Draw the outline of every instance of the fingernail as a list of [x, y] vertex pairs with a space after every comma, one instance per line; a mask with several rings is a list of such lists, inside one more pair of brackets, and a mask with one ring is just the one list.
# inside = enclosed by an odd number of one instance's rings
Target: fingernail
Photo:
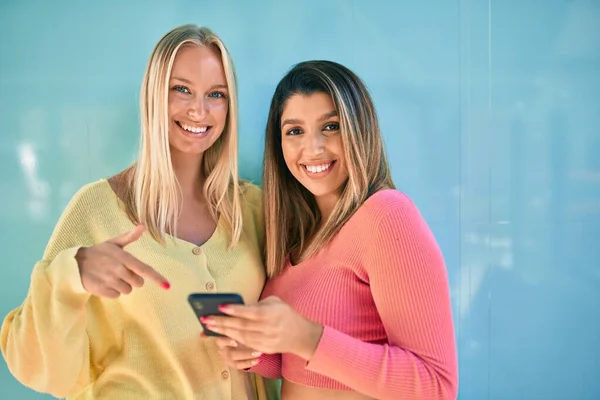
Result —
[[260, 363], [261, 361], [261, 359], [259, 358], [255, 360], [251, 363], [254, 365], [254, 366]]
[[230, 312], [232, 311], [230, 307], [225, 305], [221, 305], [217, 308], [221, 311], [226, 312]]
[[163, 289], [168, 290], [170, 288], [170, 284], [168, 282], [164, 282], [161, 284], [162, 288], [165, 288]]
[[209, 321], [210, 320], [206, 317], [200, 317], [200, 321], [203, 323], [208, 323]]
[[259, 357], [263, 355], [262, 354], [261, 352], [254, 352], [250, 354], [255, 357]]

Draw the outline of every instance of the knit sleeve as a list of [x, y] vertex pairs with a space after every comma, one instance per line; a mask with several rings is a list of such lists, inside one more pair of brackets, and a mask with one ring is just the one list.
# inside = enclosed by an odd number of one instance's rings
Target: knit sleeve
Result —
[[260, 358], [260, 363], [255, 366], [250, 368], [245, 371], [249, 372], [256, 373], [260, 375], [265, 378], [272, 379], [281, 379], [282, 377], [281, 371], [282, 359], [281, 354], [263, 354]]
[[431, 231], [415, 206], [405, 195], [398, 193], [383, 205], [374, 219], [376, 225], [364, 256], [364, 267], [367, 272], [373, 298], [388, 337], [388, 342], [384, 344], [366, 343], [326, 326], [315, 354], [307, 364], [308, 369], [334, 379], [368, 396], [380, 399], [432, 399], [443, 400], [456, 399], [458, 368], [447, 274], [442, 254]]
[[82, 200], [85, 191], [80, 190], [72, 199], [58, 221], [42, 259], [35, 264], [31, 276], [29, 290], [23, 303], [7, 315], [2, 325], [0, 336], [2, 353], [11, 372], [20, 383], [34, 390], [50, 394], [56, 397], [65, 397], [87, 386], [90, 381], [89, 352], [89, 343], [86, 331], [86, 305], [90, 295], [82, 286], [75, 255], [80, 247], [93, 245], [88, 227], [87, 208], [91, 205]]

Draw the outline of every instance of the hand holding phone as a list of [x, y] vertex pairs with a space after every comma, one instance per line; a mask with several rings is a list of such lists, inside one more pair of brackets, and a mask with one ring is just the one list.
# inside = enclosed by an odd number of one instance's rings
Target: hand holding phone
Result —
[[[244, 304], [243, 298], [238, 293], [193, 293], [188, 296], [188, 300], [198, 319], [202, 317], [215, 316], [227, 316], [223, 313], [217, 308], [222, 305], [235, 304]], [[205, 324], [200, 321], [204, 331], [207, 336], [224, 336], [222, 335], [208, 330]]]

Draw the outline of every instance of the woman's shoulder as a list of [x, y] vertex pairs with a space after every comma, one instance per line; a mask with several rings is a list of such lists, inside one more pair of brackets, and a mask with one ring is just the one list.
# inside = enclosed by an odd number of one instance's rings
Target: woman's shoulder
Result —
[[115, 195], [112, 186], [107, 178], [102, 178], [85, 184], [84, 184], [73, 194], [69, 205], [72, 206], [88, 206], [92, 207], [97, 206], [107, 206], [106, 201], [112, 198], [114, 199]]
[[360, 235], [363, 239], [376, 237], [389, 229], [395, 230], [414, 229], [421, 226], [426, 223], [419, 209], [409, 195], [397, 189], [383, 189], [373, 194], [362, 204], [353, 217], [352, 227], [360, 230]]
[[74, 191], [62, 212], [61, 220], [88, 226], [93, 226], [98, 224], [107, 225], [106, 217], [110, 216], [114, 217], [121, 216], [121, 212], [122, 204], [113, 190], [109, 182], [109, 178], [102, 178], [84, 184]]
[[365, 201], [360, 209], [362, 212], [364, 218], [371, 218], [384, 215], [389, 213], [417, 211], [416, 206], [411, 198], [405, 193], [396, 189], [382, 189], [373, 194]]

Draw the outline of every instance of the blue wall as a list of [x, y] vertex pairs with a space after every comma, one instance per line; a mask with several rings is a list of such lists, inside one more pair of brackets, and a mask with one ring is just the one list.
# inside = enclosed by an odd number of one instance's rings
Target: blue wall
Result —
[[[31, 269], [41, 254], [59, 214], [75, 190], [85, 183], [116, 173], [133, 161], [138, 137], [137, 97], [145, 64], [158, 38], [176, 25], [189, 22], [208, 25], [221, 35], [234, 56], [240, 84], [242, 175], [258, 180], [267, 107], [276, 82], [294, 62], [323, 57], [344, 63], [361, 75], [371, 89], [378, 108], [396, 184], [415, 199], [436, 234], [447, 259], [452, 293], [460, 362], [460, 400], [505, 399], [600, 399], [600, 256], [600, 0], [549, 0], [369, 1], [336, 0], [274, 1], [57, 1], [0, 1], [0, 187], [3, 201], [0, 210], [0, 279], [5, 287], [0, 293], [0, 315], [19, 305], [26, 293]], [[43, 399], [14, 381], [3, 362], [0, 366], [0, 398]]]

